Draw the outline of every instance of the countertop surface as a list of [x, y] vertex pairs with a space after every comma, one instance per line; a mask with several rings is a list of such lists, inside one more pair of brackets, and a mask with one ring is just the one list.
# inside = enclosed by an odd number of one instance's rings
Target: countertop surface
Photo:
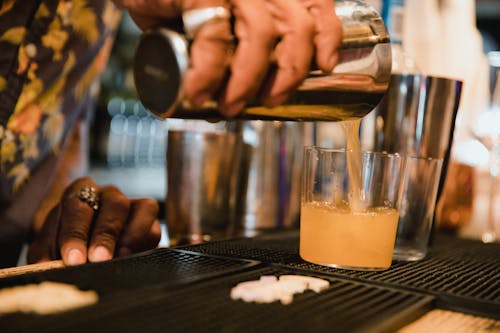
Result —
[[[36, 283], [48, 280], [73, 284], [84, 290], [91, 289], [99, 292], [99, 302], [92, 306], [48, 316], [18, 313], [0, 316], [0, 332], [86, 332], [90, 331], [99, 332], [271, 332], [396, 332], [498, 332], [500, 328], [500, 243], [484, 244], [477, 241], [446, 237], [436, 238], [427, 257], [421, 261], [408, 263], [394, 262], [390, 269], [382, 272], [351, 271], [315, 265], [303, 261], [298, 255], [298, 234], [294, 231], [275, 233], [259, 237], [226, 240], [172, 249], [164, 248], [106, 262], [64, 268], [59, 261], [25, 268], [0, 271], [0, 288]], [[330, 287], [321, 293], [307, 292], [295, 296], [292, 304], [282, 305], [278, 301], [267, 305], [231, 300], [230, 289], [239, 282], [257, 279], [263, 275], [297, 274], [319, 277], [330, 281]]]

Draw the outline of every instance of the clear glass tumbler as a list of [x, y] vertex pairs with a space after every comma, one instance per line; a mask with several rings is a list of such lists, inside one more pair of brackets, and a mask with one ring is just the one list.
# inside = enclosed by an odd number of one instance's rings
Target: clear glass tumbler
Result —
[[352, 156], [352, 153], [342, 150], [313, 147], [306, 147], [304, 161], [303, 186], [301, 204], [300, 235], [300, 255], [304, 260], [317, 264], [340, 268], [360, 270], [383, 270], [389, 268], [391, 264], [399, 215], [401, 192], [401, 179], [403, 175], [403, 159], [397, 154], [370, 152], [364, 152], [359, 156]]

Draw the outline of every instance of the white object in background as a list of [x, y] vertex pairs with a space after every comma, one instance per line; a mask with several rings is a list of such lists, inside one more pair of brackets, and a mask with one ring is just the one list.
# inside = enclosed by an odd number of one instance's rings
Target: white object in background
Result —
[[489, 99], [489, 68], [487, 58], [483, 51], [482, 38], [476, 26], [475, 9], [475, 0], [406, 0], [403, 34], [405, 51], [415, 60], [423, 74], [458, 79], [464, 81], [454, 135], [453, 158], [463, 159], [454, 155], [463, 152], [462, 143], [468, 145], [471, 138], [471, 126], [475, 121], [479, 113], [487, 107]]
[[438, 4], [438, 0], [406, 0], [403, 14], [405, 18], [402, 25], [403, 47], [406, 52], [418, 65], [419, 70], [424, 74], [431, 75], [442, 76], [443, 56], [442, 32], [440, 12]]
[[423, 74], [458, 79], [464, 82], [462, 91], [455, 135], [455, 143], [470, 138], [468, 125], [473, 124], [478, 114], [487, 106], [489, 99], [488, 85], [489, 81], [489, 68], [486, 56], [483, 52], [482, 38], [476, 26], [475, 11], [475, 0], [406, 0], [403, 34], [405, 51], [415, 60]]
[[420, 70], [418, 64], [410, 53], [407, 52], [406, 47], [406, 42], [404, 33], [404, 29], [408, 24], [404, 22], [409, 18], [409, 13], [404, 9], [407, 8], [407, 0], [386, 0], [383, 2], [384, 8], [384, 12], [386, 16], [384, 18], [391, 41], [392, 59], [392, 74], [420, 74]]
[[471, 0], [442, 0], [443, 48], [443, 66], [445, 75], [458, 78], [464, 81], [455, 135], [455, 143], [459, 144], [463, 141], [470, 139], [471, 126], [475, 121], [479, 113], [487, 107], [489, 102], [489, 67], [487, 58], [483, 51], [482, 38], [476, 26], [475, 20], [475, 2]]

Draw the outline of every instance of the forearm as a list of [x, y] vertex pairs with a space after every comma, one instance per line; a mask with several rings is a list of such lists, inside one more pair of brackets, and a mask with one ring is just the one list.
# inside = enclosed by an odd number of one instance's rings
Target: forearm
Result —
[[48, 213], [59, 201], [65, 189], [73, 180], [86, 174], [88, 169], [88, 130], [89, 124], [83, 120], [76, 124], [71, 131], [68, 141], [61, 155], [60, 160], [56, 169], [52, 184], [49, 187], [45, 196], [36, 212], [33, 223], [33, 232], [37, 233], [40, 229]]

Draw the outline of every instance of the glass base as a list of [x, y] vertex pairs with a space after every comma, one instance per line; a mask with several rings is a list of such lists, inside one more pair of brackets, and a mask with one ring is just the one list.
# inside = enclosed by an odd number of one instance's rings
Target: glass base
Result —
[[396, 261], [417, 261], [421, 260], [426, 257], [426, 252], [421, 251], [413, 249], [399, 249], [395, 248], [393, 254], [393, 260]]
[[169, 243], [171, 247], [187, 245], [194, 245], [199, 244], [210, 241], [214, 238], [210, 235], [206, 234], [201, 235], [199, 234], [189, 234], [187, 235], [181, 235], [171, 236], [169, 239]]
[[354, 266], [342, 265], [338, 264], [326, 263], [318, 262], [314, 262], [304, 259], [306, 261], [315, 264], [328, 267], [339, 269], [353, 270], [360, 271], [383, 271], [388, 269], [391, 267], [372, 267]]

